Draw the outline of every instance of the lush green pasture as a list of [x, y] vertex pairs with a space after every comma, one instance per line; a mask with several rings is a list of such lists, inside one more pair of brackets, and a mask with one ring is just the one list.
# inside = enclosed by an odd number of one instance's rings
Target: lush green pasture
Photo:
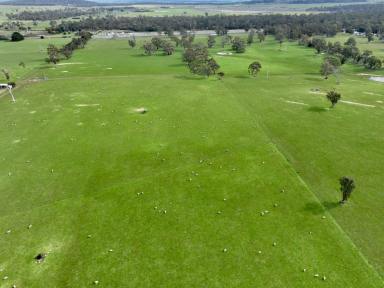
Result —
[[[16, 81], [32, 73], [36, 75], [36, 68], [44, 63], [44, 59], [46, 58], [46, 49], [49, 44], [54, 44], [60, 46], [68, 42], [70, 40], [63, 38], [49, 38], [45, 39], [27, 39], [20, 42], [0, 41], [0, 69], [4, 69], [9, 70], [12, 80]], [[0, 76], [0, 81], [5, 81], [3, 73]], [[26, 65], [24, 67], [20, 65], [22, 61]], [[40, 76], [42, 76], [45, 72], [41, 70]]]
[[[226, 74], [223, 80], [191, 76], [181, 61], [180, 49], [172, 56], [143, 56], [140, 48], [130, 49], [124, 40], [91, 40], [86, 49], [77, 51], [70, 60], [54, 67], [43, 63], [43, 54], [35, 53], [36, 65], [29, 75], [46, 75], [49, 80], [28, 84], [14, 91], [18, 101], [13, 105], [4, 93], [0, 98], [0, 146], [2, 153], [0, 169], [0, 271], [1, 287], [89, 287], [96, 279], [102, 287], [383, 287], [384, 263], [384, 233], [381, 228], [384, 217], [382, 198], [383, 161], [382, 144], [384, 103], [383, 84], [372, 82], [357, 73], [368, 73], [359, 67], [345, 66], [339, 86], [335, 79], [323, 80], [318, 73], [322, 56], [293, 43], [285, 43], [281, 52], [275, 42], [270, 39], [265, 43], [252, 45], [243, 55], [217, 56], [217, 52], [229, 49], [215, 48], [210, 51]], [[340, 208], [337, 181], [341, 175], [352, 175], [358, 186], [349, 204]], [[340, 103], [330, 111], [322, 93], [332, 88], [340, 90], [344, 100], [375, 106], [371, 107]], [[247, 66], [256, 59], [263, 64], [262, 72], [255, 79], [247, 76]], [[18, 65], [17, 50], [23, 56], [21, 47], [0, 46], [0, 51], [15, 60], [10, 65]], [[13, 45], [28, 45], [30, 51], [40, 51], [40, 41], [25, 41]], [[32, 258], [40, 252], [49, 253], [44, 263], [36, 263]], [[139, 114], [134, 110], [140, 107], [148, 107], [149, 113]]]

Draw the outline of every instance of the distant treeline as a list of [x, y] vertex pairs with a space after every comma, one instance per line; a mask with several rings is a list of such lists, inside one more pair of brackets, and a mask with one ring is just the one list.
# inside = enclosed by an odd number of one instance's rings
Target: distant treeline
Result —
[[374, 4], [363, 4], [343, 5], [323, 7], [316, 7], [308, 8], [307, 11], [322, 11], [333, 12], [338, 13], [336, 12], [347, 13], [373, 13], [371, 12], [377, 13], [379, 12], [384, 13], [384, 3], [378, 3]]
[[141, 32], [154, 31], [206, 30], [215, 30], [220, 35], [226, 34], [227, 29], [262, 29], [268, 34], [274, 34], [278, 31], [286, 37], [290, 39], [297, 39], [302, 35], [325, 35], [332, 36], [345, 29], [348, 33], [357, 30], [362, 32], [369, 31], [375, 33], [381, 33], [384, 29], [384, 13], [373, 11], [374, 12], [356, 13], [326, 13], [311, 15], [283, 15], [279, 14], [271, 15], [240, 15], [188, 16], [152, 17], [138, 16], [140, 17], [115, 17], [111, 16], [98, 18], [89, 17], [80, 21], [64, 21], [60, 24], [47, 29], [50, 33], [89, 30], [93, 31], [100, 30], [110, 30], [115, 29]]
[[108, 13], [118, 11], [122, 12], [126, 11], [133, 12], [149, 12], [152, 10], [145, 8], [140, 8], [130, 6], [126, 7], [111, 7], [85, 8], [81, 9], [77, 8], [68, 8], [51, 10], [51, 9], [44, 10], [38, 11], [23, 11], [19, 13], [11, 13], [5, 15], [11, 20], [16, 20], [39, 21], [48, 21], [84, 16], [96, 15], [102, 13]]
[[10, 0], [12, 1], [8, 1], [0, 2], [0, 5], [4, 5], [33, 6], [53, 6], [57, 5], [61, 6], [65, 6], [69, 5], [83, 7], [97, 6], [98, 4], [99, 3], [83, 0]]
[[11, 13], [6, 15], [9, 19], [14, 20], [20, 20], [45, 21], [56, 20], [65, 18], [78, 17], [84, 15], [90, 15], [90, 13], [97, 13], [96, 9], [90, 9], [86, 11], [81, 9], [75, 8], [66, 8], [64, 9], [51, 10], [31, 11], [23, 11], [19, 13]]

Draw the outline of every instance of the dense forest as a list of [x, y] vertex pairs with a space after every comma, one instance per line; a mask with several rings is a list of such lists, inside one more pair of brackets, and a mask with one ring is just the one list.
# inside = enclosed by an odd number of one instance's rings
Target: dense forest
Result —
[[207, 16], [182, 16], [160, 17], [115, 17], [111, 16], [96, 18], [91, 17], [78, 21], [63, 21], [62, 23], [49, 28], [50, 33], [85, 30], [108, 30], [115, 29], [135, 31], [169, 31], [192, 30], [216, 30], [218, 34], [226, 34], [227, 29], [264, 29], [265, 33], [270, 34], [281, 34], [290, 39], [297, 39], [302, 35], [325, 35], [332, 36], [343, 30], [350, 32], [356, 30], [360, 32], [377, 33], [381, 34], [384, 30], [384, 14], [380, 11], [372, 11], [363, 13], [326, 13], [311, 15], [237, 15], [227, 16], [223, 15]]

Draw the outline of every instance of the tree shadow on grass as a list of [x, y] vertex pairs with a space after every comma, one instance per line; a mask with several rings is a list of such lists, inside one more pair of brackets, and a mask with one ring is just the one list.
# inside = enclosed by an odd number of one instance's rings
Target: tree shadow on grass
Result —
[[[253, 78], [248, 75], [236, 75], [232, 77], [235, 77], [233, 78], [242, 79], [249, 79]], [[254, 78], [256, 78], [255, 76]]]
[[132, 57], [136, 57], [138, 58], [149, 57], [153, 55], [138, 54], [133, 54], [135, 55], [129, 55]]
[[206, 77], [191, 75], [177, 75], [175, 76], [174, 77], [174, 78], [184, 80], [193, 80], [197, 81], [207, 79]]
[[185, 64], [181, 63], [176, 63], [172, 64], [169, 64], [168, 67], [185, 67]]
[[325, 209], [320, 203], [316, 202], [310, 202], [305, 204], [303, 211], [304, 210], [305, 212], [309, 212], [316, 215], [323, 214], [325, 211]]
[[328, 211], [338, 207], [340, 207], [340, 203], [338, 202], [325, 201], [321, 204], [325, 207], [325, 209]]
[[40, 66], [39, 66], [34, 69], [39, 70], [45, 70], [51, 68], [55, 68], [57, 67], [50, 64], [45, 64]]
[[326, 112], [330, 109], [323, 107], [316, 106], [312, 106], [307, 109], [307, 110], [311, 112], [315, 112], [319, 113]]
[[313, 76], [315, 77], [304, 77], [303, 80], [314, 82], [321, 82], [324, 80], [319, 77]]
[[306, 212], [309, 212], [315, 215], [320, 215], [327, 211], [329, 211], [340, 206], [338, 202], [324, 201], [322, 203], [316, 202], [310, 202], [305, 205], [303, 210]]

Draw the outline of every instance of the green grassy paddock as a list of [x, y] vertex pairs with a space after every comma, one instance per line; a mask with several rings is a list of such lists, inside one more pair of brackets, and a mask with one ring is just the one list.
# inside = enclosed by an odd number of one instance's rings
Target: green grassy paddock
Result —
[[[43, 63], [43, 55], [28, 77], [44, 74], [49, 80], [27, 85], [15, 90], [17, 104], [11, 104], [4, 94], [0, 99], [0, 112], [3, 117], [0, 127], [0, 147], [3, 152], [0, 169], [0, 194], [1, 200], [0, 233], [0, 277], [9, 276], [0, 286], [40, 287], [44, 283], [50, 287], [89, 287], [96, 279], [102, 287], [383, 287], [384, 265], [382, 239], [383, 205], [380, 201], [383, 154], [381, 148], [383, 105], [383, 84], [372, 82], [357, 73], [367, 72], [358, 66], [344, 66], [339, 86], [334, 78], [323, 80], [319, 74], [321, 55], [292, 43], [284, 43], [282, 51], [271, 38], [266, 43], [251, 45], [245, 54], [218, 57], [217, 52], [227, 50], [217, 47], [210, 50], [225, 72], [224, 80], [192, 76], [181, 61], [181, 48], [173, 56], [143, 56], [141, 48], [129, 49], [126, 40], [91, 40], [86, 49], [77, 51], [70, 60], [54, 67]], [[358, 184], [350, 202], [343, 207], [339, 207], [338, 177], [352, 175]], [[333, 88], [341, 92], [344, 100], [376, 106], [371, 108], [341, 103], [331, 110], [322, 93]], [[247, 66], [255, 59], [262, 63], [262, 71], [255, 79], [247, 76]], [[45, 261], [37, 265], [32, 257], [41, 252], [49, 252]], [[143, 115], [135, 112], [138, 107], [147, 107], [149, 112]], [[29, 42], [29, 49], [37, 49], [39, 42]], [[310, 93], [315, 87], [320, 93]], [[18, 57], [12, 56], [14, 66]], [[14, 49], [6, 49], [11, 56]]]

